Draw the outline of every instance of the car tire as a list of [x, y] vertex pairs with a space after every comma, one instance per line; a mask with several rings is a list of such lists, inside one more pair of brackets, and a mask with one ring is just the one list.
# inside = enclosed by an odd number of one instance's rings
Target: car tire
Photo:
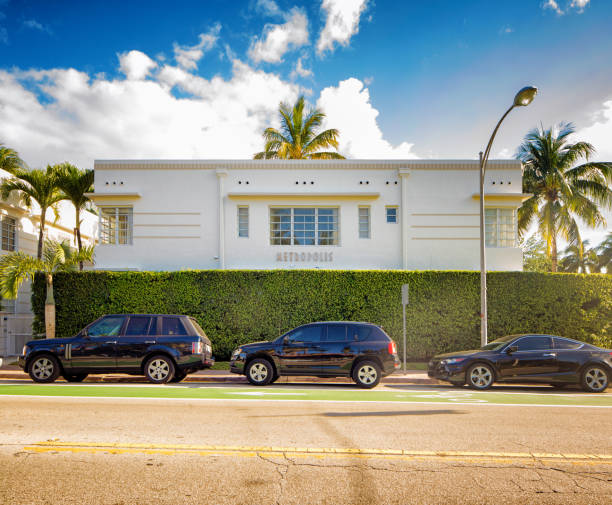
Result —
[[173, 377], [169, 382], [173, 383], [177, 383], [180, 382], [185, 379], [188, 374], [178, 370], [176, 370]]
[[281, 376], [275, 373], [273, 376], [272, 381], [271, 379], [270, 384], [272, 384], [276, 382], [280, 377]]
[[476, 363], [469, 368], [466, 373], [466, 381], [471, 388], [479, 390], [485, 390], [490, 388], [493, 384], [495, 380], [495, 375], [491, 366], [484, 363]]
[[86, 373], [82, 373], [78, 374], [63, 374], [63, 378], [68, 382], [79, 383], [83, 381], [89, 375]]
[[175, 367], [172, 359], [164, 355], [156, 355], [148, 359], [144, 367], [144, 373], [148, 381], [154, 384], [163, 384], [169, 382], [173, 379], [175, 372]]
[[43, 354], [33, 358], [28, 367], [28, 373], [33, 381], [39, 383], [52, 383], [60, 376], [60, 366], [58, 360], [53, 356], [49, 354]]
[[592, 393], [599, 393], [605, 391], [609, 384], [609, 376], [607, 371], [602, 365], [590, 365], [585, 368], [581, 376], [581, 385], [583, 390]]
[[357, 363], [353, 370], [352, 377], [354, 381], [359, 387], [369, 389], [373, 388], [378, 385], [382, 377], [381, 370], [378, 364], [373, 361], [365, 360]]
[[275, 372], [273, 366], [267, 359], [262, 358], [258, 358], [253, 360], [248, 364], [246, 372], [247, 379], [252, 385], [259, 386], [266, 386], [274, 381]]

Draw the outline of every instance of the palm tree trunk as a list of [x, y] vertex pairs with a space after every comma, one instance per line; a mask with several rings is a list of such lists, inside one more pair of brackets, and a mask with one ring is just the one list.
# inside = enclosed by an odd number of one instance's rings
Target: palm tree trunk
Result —
[[46, 274], [46, 289], [45, 312], [45, 322], [46, 338], [55, 338], [55, 304], [53, 290], [53, 279], [51, 274]]
[[552, 248], [551, 255], [551, 272], [557, 272], [557, 265], [558, 261], [557, 254], [558, 256], [557, 247], [556, 233], [553, 233], [551, 239]]
[[[77, 241], [78, 251], [80, 252], [82, 249], [82, 241], [80, 227], [80, 210], [77, 208], [75, 208], [76, 214], [76, 225], [75, 229]], [[83, 271], [84, 266], [83, 261], [79, 262], [79, 271]]]
[[45, 207], [41, 209], [39, 235], [37, 253], [37, 257], [39, 260], [42, 259], [43, 244], [46, 219], [46, 212], [47, 208]]

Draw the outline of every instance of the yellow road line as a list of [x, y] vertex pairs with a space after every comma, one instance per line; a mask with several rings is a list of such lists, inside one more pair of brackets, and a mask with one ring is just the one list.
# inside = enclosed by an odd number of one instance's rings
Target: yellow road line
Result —
[[259, 456], [274, 457], [319, 457], [366, 458], [412, 460], [449, 460], [458, 461], [491, 460], [505, 462], [529, 461], [533, 462], [546, 461], [601, 464], [612, 464], [612, 455], [598, 454], [502, 452], [448, 451], [423, 451], [392, 449], [330, 448], [312, 448], [261, 446], [233, 446], [173, 444], [72, 442], [47, 441], [26, 446], [24, 450], [40, 453], [58, 452], [128, 454], [152, 454], [171, 455], [188, 454], [204, 456], [217, 455], [251, 457]]

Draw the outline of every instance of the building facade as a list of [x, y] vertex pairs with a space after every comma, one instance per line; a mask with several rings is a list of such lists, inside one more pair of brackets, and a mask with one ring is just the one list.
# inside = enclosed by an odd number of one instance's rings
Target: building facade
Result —
[[[95, 192], [90, 196], [100, 211], [99, 245], [96, 250], [96, 268], [124, 270], [235, 269], [319, 268], [328, 269], [458, 269], [477, 270], [479, 266], [479, 172], [476, 160], [98, 160], [94, 162]], [[514, 160], [489, 161], [485, 187], [487, 261], [489, 270], [522, 270], [522, 253], [517, 243], [517, 209], [528, 196], [522, 193], [522, 165]]]

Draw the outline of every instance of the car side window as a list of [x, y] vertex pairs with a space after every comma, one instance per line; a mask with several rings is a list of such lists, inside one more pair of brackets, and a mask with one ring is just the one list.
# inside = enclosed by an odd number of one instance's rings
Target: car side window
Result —
[[529, 336], [518, 340], [516, 344], [518, 348], [518, 351], [531, 351], [548, 350], [552, 349], [552, 341], [551, 337], [543, 336]]
[[107, 316], [88, 327], [87, 332], [90, 337], [107, 336], [117, 336], [121, 329], [126, 318], [126, 316]]
[[151, 317], [145, 316], [131, 316], [125, 331], [125, 335], [128, 336], [142, 335], [143, 336], [147, 334], [149, 327]]
[[553, 338], [554, 345], [555, 349], [564, 350], [572, 350], [577, 349], [582, 346], [582, 343], [562, 338]]
[[321, 325], [312, 325], [299, 328], [295, 330], [290, 334], [288, 336], [290, 342], [294, 342], [313, 343], [321, 341], [322, 327]]
[[327, 335], [325, 340], [328, 341], [333, 342], [346, 341], [347, 333], [347, 326], [342, 324], [328, 324], [327, 327]]
[[162, 317], [162, 335], [179, 336], [185, 336], [188, 334], [183, 325], [179, 317]]
[[366, 325], [349, 325], [349, 336], [348, 340], [353, 341], [362, 341], [367, 340], [370, 336], [372, 332], [373, 327]]

